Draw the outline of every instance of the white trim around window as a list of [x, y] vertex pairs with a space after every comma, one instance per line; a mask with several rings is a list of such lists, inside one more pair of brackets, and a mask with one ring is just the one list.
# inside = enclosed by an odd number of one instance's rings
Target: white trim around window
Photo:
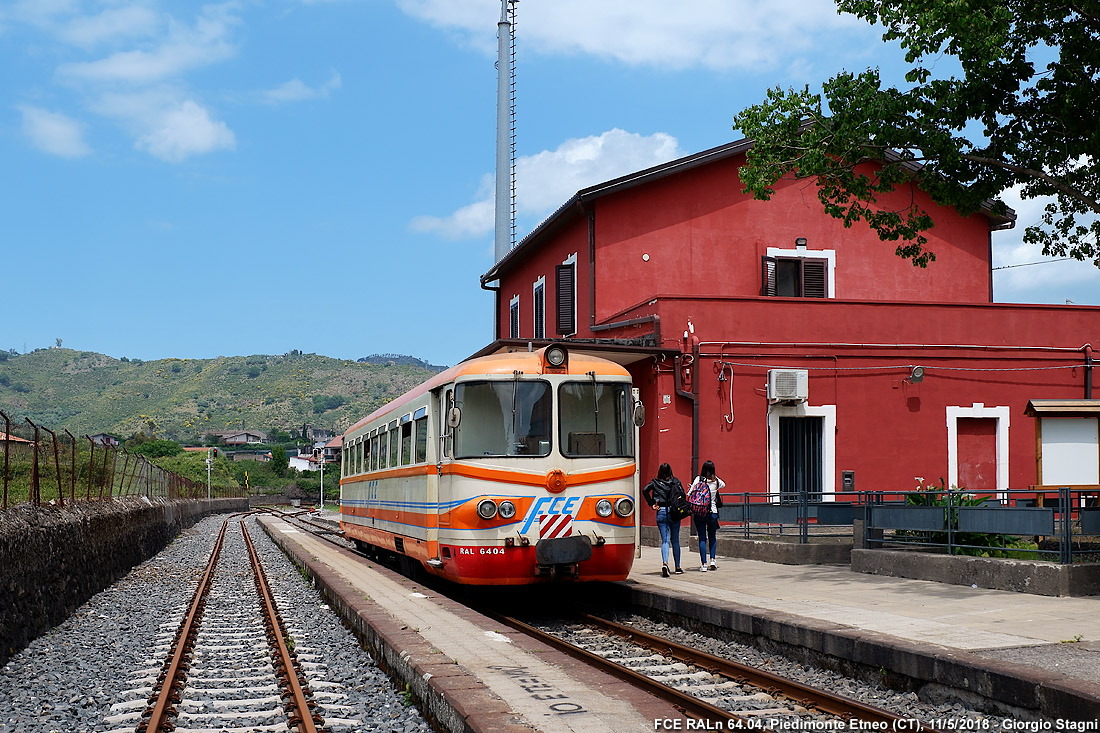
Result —
[[768, 247], [766, 253], [767, 257], [782, 258], [823, 259], [827, 261], [827, 299], [832, 299], [836, 297], [835, 280], [836, 254], [834, 250], [812, 250], [800, 248], [796, 249], [787, 249]]

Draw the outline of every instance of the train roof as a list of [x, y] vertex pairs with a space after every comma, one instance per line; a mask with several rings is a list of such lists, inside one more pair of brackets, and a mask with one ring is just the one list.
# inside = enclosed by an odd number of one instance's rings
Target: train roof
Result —
[[[413, 399], [461, 377], [475, 375], [511, 375], [518, 370], [529, 376], [544, 373], [543, 348], [531, 351], [510, 351], [476, 357], [460, 363], [438, 374], [384, 405], [355, 423], [344, 432], [346, 436]], [[567, 370], [563, 372], [557, 371], [546, 373], [574, 375], [584, 375], [593, 372], [601, 376], [629, 376], [629, 372], [618, 363], [587, 353], [573, 352], [566, 348], [568, 353]]]

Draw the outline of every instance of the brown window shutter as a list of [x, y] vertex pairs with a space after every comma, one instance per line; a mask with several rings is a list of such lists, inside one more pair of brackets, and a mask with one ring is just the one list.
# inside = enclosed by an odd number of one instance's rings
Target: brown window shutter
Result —
[[827, 260], [821, 259], [804, 259], [803, 264], [803, 296], [811, 298], [828, 298], [827, 285]]
[[575, 264], [557, 265], [556, 270], [557, 294], [557, 331], [560, 336], [570, 335], [576, 332], [575, 309]]
[[762, 255], [761, 276], [761, 296], [777, 296], [776, 277], [776, 258]]
[[541, 339], [545, 337], [544, 318], [544, 304], [545, 298], [543, 285], [534, 289], [534, 338]]

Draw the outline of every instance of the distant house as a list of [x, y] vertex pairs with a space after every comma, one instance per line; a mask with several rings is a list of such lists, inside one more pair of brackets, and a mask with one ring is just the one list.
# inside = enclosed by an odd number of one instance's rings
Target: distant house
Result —
[[299, 471], [315, 471], [320, 470], [321, 462], [319, 458], [313, 456], [312, 453], [300, 453], [297, 455], [288, 456], [288, 466]]
[[323, 453], [326, 463], [340, 463], [342, 455], [343, 435], [338, 435], [327, 442], [323, 447]]
[[237, 445], [243, 445], [261, 443], [266, 442], [266, 434], [258, 431], [227, 431], [223, 432], [215, 433], [223, 442], [226, 446]]
[[227, 457], [234, 461], [244, 461], [248, 460], [262, 462], [269, 462], [273, 459], [270, 451], [245, 451], [239, 451], [227, 452]]
[[325, 442], [333, 438], [335, 434], [332, 429], [318, 428], [308, 424], [303, 427], [303, 437], [307, 440], [314, 443], [321, 442]]
[[99, 433], [88, 437], [90, 437], [94, 444], [109, 446], [119, 446], [123, 440], [117, 436], [104, 433]]
[[2, 432], [0, 432], [0, 443], [13, 443], [30, 444], [32, 441]]

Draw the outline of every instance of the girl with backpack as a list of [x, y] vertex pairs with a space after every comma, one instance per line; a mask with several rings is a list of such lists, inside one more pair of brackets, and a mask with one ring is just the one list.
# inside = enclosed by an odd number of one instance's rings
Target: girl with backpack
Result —
[[657, 476], [643, 489], [643, 496], [650, 507], [657, 509], [656, 522], [661, 537], [662, 567], [662, 577], [670, 577], [668, 562], [671, 544], [675, 565], [675, 573], [682, 574], [681, 563], [681, 550], [679, 536], [680, 524], [684, 515], [676, 509], [685, 505], [686, 497], [681, 482], [675, 477], [669, 464], [664, 462], [659, 468]]
[[[701, 572], [717, 569], [715, 558], [717, 546], [718, 508], [722, 506], [722, 501], [719, 493], [726, 483], [716, 475], [714, 463], [708, 459], [703, 465], [698, 476], [693, 483], [688, 496], [689, 502], [692, 506], [694, 523], [699, 537], [699, 550], [701, 558]], [[708, 548], [710, 560], [708, 566], [707, 557]]]

